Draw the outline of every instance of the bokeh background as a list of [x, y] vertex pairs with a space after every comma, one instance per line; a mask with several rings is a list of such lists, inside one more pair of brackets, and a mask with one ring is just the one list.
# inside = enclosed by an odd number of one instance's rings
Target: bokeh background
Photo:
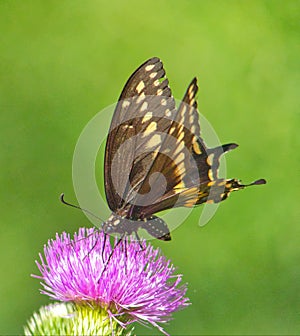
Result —
[[[203, 229], [197, 225], [201, 208], [194, 210], [190, 217], [173, 233], [173, 240], [169, 243], [156, 242], [184, 275], [192, 305], [179, 313], [166, 329], [172, 335], [253, 334], [300, 334], [300, 281], [299, 164], [300, 160], [299, 75], [300, 2], [291, 0], [195, 1], [68, 1], [0, 0], [0, 42], [1, 176], [1, 237], [0, 334], [21, 334], [23, 325], [35, 309], [49, 302], [48, 298], [39, 294], [40, 283], [29, 274], [38, 272], [34, 261], [47, 240], [63, 230], [74, 232], [78, 227], [92, 225], [81, 212], [62, 206], [57, 197], [63, 190], [71, 201], [76, 202], [72, 181], [72, 156], [77, 139], [86, 123], [100, 110], [116, 101], [125, 82], [134, 69], [149, 57], [158, 56], [163, 60], [175, 98], [180, 98], [192, 77], [198, 76], [200, 86], [199, 109], [213, 126], [223, 143], [233, 141], [240, 144], [239, 148], [227, 155], [227, 176], [242, 178], [245, 183], [264, 176], [269, 184], [236, 193], [220, 206], [214, 218]], [[157, 334], [156, 330], [136, 326], [137, 335]]]

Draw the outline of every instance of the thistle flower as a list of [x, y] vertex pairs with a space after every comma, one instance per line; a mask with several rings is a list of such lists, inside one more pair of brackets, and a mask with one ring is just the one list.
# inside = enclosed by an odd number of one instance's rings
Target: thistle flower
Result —
[[180, 285], [183, 276], [174, 274], [175, 269], [171, 262], [161, 255], [159, 249], [155, 249], [150, 245], [146, 245], [145, 241], [139, 242], [126, 238], [119, 244], [115, 243], [113, 249], [103, 233], [95, 229], [85, 229], [81, 228], [72, 241], [69, 234], [63, 233], [60, 237], [57, 233], [55, 240], [50, 240], [44, 248], [44, 258], [40, 253], [40, 262], [36, 262], [42, 276], [33, 276], [43, 280], [41, 292], [57, 300], [65, 302], [74, 302], [76, 306], [89, 305], [91, 310], [97, 308], [105, 310], [110, 321], [115, 321], [124, 328], [133, 322], [149, 323], [165, 333], [163, 329], [158, 323], [163, 323], [169, 321], [172, 313], [189, 304], [188, 299], [184, 297], [186, 290], [186, 285]]

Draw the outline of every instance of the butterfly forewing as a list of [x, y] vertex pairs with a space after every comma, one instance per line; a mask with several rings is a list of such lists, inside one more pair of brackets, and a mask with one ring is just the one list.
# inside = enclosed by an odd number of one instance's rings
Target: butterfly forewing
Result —
[[153, 58], [143, 64], [130, 78], [126, 84], [118, 102], [113, 118], [107, 141], [105, 155], [105, 186], [106, 194], [109, 206], [113, 211], [124, 208], [128, 204], [133, 204], [138, 192], [145, 193], [143, 189], [144, 181], [155, 160], [163, 142], [163, 135], [167, 134], [169, 128], [172, 121], [164, 118], [165, 112], [169, 113], [175, 109], [175, 103], [168, 85], [168, 80], [164, 78], [165, 74], [161, 61], [157, 58]]

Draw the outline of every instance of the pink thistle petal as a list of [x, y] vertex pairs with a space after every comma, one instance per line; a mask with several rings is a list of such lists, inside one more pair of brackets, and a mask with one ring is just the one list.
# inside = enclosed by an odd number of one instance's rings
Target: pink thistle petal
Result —
[[[188, 305], [188, 298], [184, 297], [186, 292], [186, 285], [180, 285], [183, 275], [174, 275], [175, 268], [170, 261], [160, 254], [160, 250], [156, 249], [142, 241], [143, 250], [139, 243], [128, 238], [114, 247], [113, 252], [109, 241], [104, 245], [104, 234], [96, 229], [87, 229], [81, 228], [72, 240], [69, 234], [56, 235], [56, 239], [48, 241], [44, 248], [44, 256], [40, 255], [40, 262], [36, 262], [42, 276], [32, 275], [43, 280], [41, 292], [59, 301], [71, 301], [76, 302], [87, 301], [102, 307], [106, 307], [111, 317], [124, 326], [136, 321], [143, 323], [148, 322], [164, 333], [162, 327], [157, 324], [169, 321], [172, 313]], [[111, 255], [110, 262], [106, 262]]]

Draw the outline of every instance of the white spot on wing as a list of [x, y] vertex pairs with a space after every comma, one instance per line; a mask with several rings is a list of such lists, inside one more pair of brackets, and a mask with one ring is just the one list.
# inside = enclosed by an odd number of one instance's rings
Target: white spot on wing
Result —
[[125, 108], [129, 106], [130, 104], [130, 102], [126, 100], [124, 100], [122, 104], [122, 108]]
[[165, 114], [168, 118], [169, 117], [171, 116], [171, 111], [168, 109], [166, 109]]
[[157, 76], [157, 72], [153, 72], [149, 75], [150, 77], [151, 78], [155, 78]]
[[145, 101], [142, 105], [141, 108], [142, 113], [144, 111], [148, 108], [148, 102]]
[[174, 126], [170, 128], [170, 134], [173, 134], [176, 129]]
[[177, 165], [177, 168], [181, 174], [184, 172], [185, 168], [184, 162], [183, 161], [181, 162]]
[[192, 84], [189, 89], [188, 92], [189, 96], [193, 91], [194, 87], [194, 84]]
[[142, 101], [143, 101], [145, 97], [145, 93], [143, 91], [138, 97], [136, 101], [137, 105], [138, 104]]
[[177, 141], [181, 141], [184, 137], [184, 132], [181, 132], [178, 137], [177, 140]]
[[207, 157], [207, 161], [206, 159], [208, 165], [212, 166], [214, 154], [212, 153]]
[[176, 162], [180, 163], [180, 162], [184, 160], [185, 155], [182, 151], [182, 153], [180, 153], [176, 159]]
[[146, 113], [142, 120], [142, 123], [144, 123], [148, 121], [153, 117], [153, 113], [149, 111], [149, 112]]
[[199, 155], [200, 153], [201, 155], [201, 150], [198, 142], [194, 140], [192, 141], [194, 141], [193, 144], [193, 149], [195, 153]]
[[147, 143], [146, 148], [152, 148], [156, 146], [161, 143], [161, 136], [158, 134], [154, 134], [151, 138]]
[[145, 69], [147, 72], [152, 70], [155, 66], [156, 65], [152, 64], [147, 66], [146, 65]]
[[150, 123], [145, 130], [143, 134], [143, 138], [144, 137], [150, 134], [156, 130], [157, 128], [157, 123], [153, 121], [153, 122]]
[[136, 89], [139, 94], [143, 89], [144, 89], [145, 85], [143, 81], [141, 80], [137, 86]]
[[179, 145], [178, 144], [175, 150], [174, 155], [176, 155], [183, 150], [184, 146], [185, 146], [184, 142], [180, 142]]
[[194, 121], [194, 117], [192, 113], [189, 118], [190, 125], [191, 123], [192, 125]]

